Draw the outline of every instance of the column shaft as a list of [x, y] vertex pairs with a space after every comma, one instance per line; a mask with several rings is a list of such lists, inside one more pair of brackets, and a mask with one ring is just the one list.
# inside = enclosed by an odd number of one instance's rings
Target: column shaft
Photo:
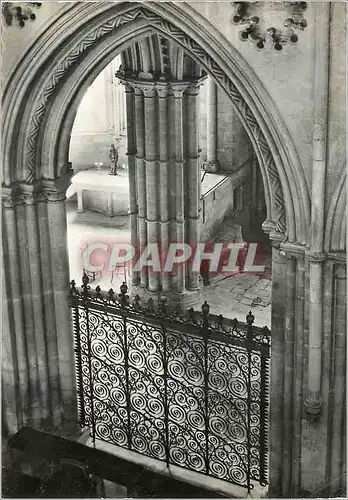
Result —
[[[183, 118], [182, 114], [183, 98], [183, 90], [174, 90], [175, 108], [175, 170], [176, 208], [176, 239], [178, 244], [184, 244], [184, 226], [185, 222], [184, 203], [184, 182], [183, 159]], [[185, 289], [185, 265], [184, 263], [177, 266], [176, 275], [177, 293], [183, 293]]]
[[59, 360], [60, 386], [66, 415], [76, 404], [76, 397], [72, 333], [71, 314], [68, 306], [69, 284], [69, 276], [67, 246], [67, 226], [65, 204], [64, 200], [57, 201], [49, 201], [47, 207], [49, 231], [49, 238], [51, 249], [52, 280], [53, 284], [56, 325], [59, 329], [59, 335], [57, 335], [57, 340]]
[[293, 423], [293, 442], [291, 488], [290, 497], [296, 497], [300, 496], [301, 475], [301, 450], [302, 428], [303, 398], [303, 384], [304, 342], [305, 318], [305, 313], [304, 309], [305, 303], [305, 263], [304, 258], [299, 258], [297, 262], [296, 289], [296, 303], [295, 308], [296, 312], [295, 323], [295, 349], [294, 360], [293, 383], [294, 402], [292, 419]]
[[39, 223], [40, 241], [40, 260], [43, 279], [42, 283], [44, 315], [46, 334], [46, 345], [49, 364], [48, 368], [49, 372], [51, 406], [53, 425], [57, 426], [61, 424], [62, 414], [62, 404], [60, 392], [60, 383], [59, 360], [57, 333], [59, 330], [59, 322], [56, 324], [56, 316], [54, 313], [55, 308], [53, 284], [53, 277], [50, 271], [52, 268], [52, 258], [50, 242], [50, 233], [48, 217], [48, 204], [45, 202], [39, 202], [37, 207]]
[[119, 100], [120, 86], [119, 82], [117, 78], [113, 78], [113, 115], [114, 127], [115, 137], [119, 137], [120, 135], [120, 121], [119, 117], [120, 109]]
[[[3, 254], [5, 298], [7, 303], [6, 313], [4, 317], [7, 355], [3, 364], [3, 389], [7, 400], [4, 411], [7, 431], [11, 434], [24, 425], [40, 428], [44, 426], [62, 426], [62, 403], [69, 403], [64, 405], [64, 413], [69, 418], [68, 409], [73, 411], [69, 423], [76, 421], [76, 400], [72, 334], [68, 304], [69, 286], [65, 207], [64, 202], [54, 204], [43, 200], [64, 196], [58, 193], [55, 181], [47, 181], [48, 187], [21, 185], [14, 191], [3, 187], [4, 208], [3, 213]], [[66, 189], [71, 173], [60, 179], [59, 189]]]
[[[139, 248], [138, 227], [138, 211], [137, 188], [136, 161], [136, 147], [135, 124], [135, 102], [134, 89], [128, 84], [125, 91], [126, 95], [127, 121], [127, 152], [128, 164], [129, 184], [130, 206], [130, 217], [131, 239], [131, 244], [137, 252]], [[132, 265], [132, 283], [135, 285], [139, 284], [140, 278], [138, 272], [134, 270]]]
[[[16, 221], [16, 208], [3, 208], [3, 251], [4, 267], [3, 282], [6, 287], [5, 293], [3, 296], [3, 306], [8, 305], [8, 330], [5, 323], [3, 326], [3, 343], [11, 347], [11, 358], [4, 357], [3, 358], [3, 387], [4, 395], [12, 400], [15, 405], [14, 412], [17, 411], [16, 420], [8, 421], [8, 429], [9, 433], [16, 432], [24, 425], [28, 425], [29, 421], [27, 412], [30, 404], [29, 381], [28, 365], [24, 316], [24, 309], [19, 261], [20, 261], [18, 235]], [[14, 368], [14, 372], [12, 375], [12, 366], [8, 365], [11, 359], [15, 362]], [[12, 380], [17, 381], [18, 385], [11, 385]]]
[[309, 315], [309, 323], [310, 327], [309, 334], [309, 341], [308, 364], [309, 368], [308, 377], [308, 387], [309, 389], [308, 400], [316, 402], [320, 396], [321, 382], [321, 361], [322, 355], [321, 351], [322, 345], [322, 336], [317, 333], [322, 331], [322, 309], [323, 305], [322, 300], [322, 291], [323, 281], [322, 262], [311, 261], [309, 272], [310, 279], [309, 302], [310, 306]]
[[[139, 246], [139, 253], [143, 252], [147, 245], [147, 234], [146, 219], [147, 215], [146, 198], [146, 174], [144, 161], [145, 155], [144, 116], [144, 100], [142, 90], [135, 88], [135, 113], [136, 135], [136, 143], [137, 151], [136, 162], [137, 184], [138, 216]], [[148, 277], [147, 268], [143, 266], [140, 272], [140, 285], [143, 287], [147, 287], [148, 283]]]
[[32, 298], [32, 291], [29, 254], [28, 250], [28, 239], [26, 215], [26, 208], [24, 204], [17, 206], [16, 215], [17, 228], [19, 239], [19, 255], [20, 259], [16, 264], [20, 266], [21, 280], [21, 293], [23, 298], [25, 334], [28, 365], [30, 403], [30, 423], [35, 427], [41, 424], [41, 405], [39, 385], [38, 354], [38, 347], [36, 343], [33, 305]]
[[49, 388], [49, 372], [48, 370], [49, 360], [47, 356], [45, 324], [44, 323], [44, 311], [42, 297], [42, 281], [46, 277], [41, 275], [41, 254], [40, 256], [39, 232], [37, 216], [37, 204], [30, 204], [26, 206], [26, 211], [28, 238], [29, 263], [30, 267], [32, 295], [33, 312], [35, 339], [38, 353], [37, 358], [37, 362], [39, 367], [39, 379], [41, 406], [41, 417], [46, 420], [50, 417]]
[[78, 190], [77, 193], [77, 203], [78, 201], [77, 213], [83, 213], [84, 209], [83, 208], [83, 192], [82, 190]]
[[285, 307], [286, 301], [285, 285], [287, 277], [287, 259], [280, 253], [279, 249], [272, 247], [272, 340], [271, 363], [271, 386], [270, 393], [271, 397], [270, 406], [270, 436], [269, 440], [270, 446], [270, 487], [269, 496], [273, 498], [282, 496], [283, 460], [282, 452], [283, 448], [284, 416], [284, 330]]
[[282, 463], [283, 471], [282, 485], [283, 491], [283, 496], [288, 496], [291, 488], [293, 448], [293, 386], [294, 382], [293, 378], [294, 368], [294, 347], [295, 325], [295, 304], [296, 282], [296, 260], [293, 258], [289, 258], [286, 264], [287, 269], [286, 273], [285, 296], [286, 300], [285, 305], [284, 344], [284, 387], [283, 424], [283, 434], [284, 438]]
[[330, 456], [330, 476], [328, 477], [330, 485], [330, 496], [336, 496], [341, 486], [342, 478], [345, 474], [344, 459], [342, 459], [345, 455], [344, 450], [345, 446], [346, 428], [345, 421], [346, 409], [345, 405], [346, 397], [346, 304], [346, 268], [345, 264], [335, 265], [333, 295], [332, 299], [334, 311], [334, 321], [332, 334], [334, 337], [332, 357], [333, 357], [332, 363], [333, 369], [331, 387], [331, 426], [330, 430], [332, 434], [331, 439], [331, 444], [329, 452]]
[[[318, 254], [323, 253], [325, 194], [326, 160], [327, 132], [327, 122], [329, 87], [329, 67], [330, 27], [330, 3], [324, 4], [318, 4], [315, 19], [315, 73], [319, 76], [315, 80], [314, 101], [313, 148], [312, 202], [311, 211], [311, 253]], [[310, 261], [310, 300], [309, 323], [308, 390], [306, 401], [307, 414], [320, 413], [322, 404], [321, 391], [321, 371], [323, 334], [322, 325], [323, 266], [321, 261]]]
[[[169, 125], [168, 120], [168, 95], [167, 90], [158, 91], [159, 119], [158, 131], [159, 141], [159, 174], [160, 196], [160, 202], [159, 206], [160, 212], [160, 224], [161, 246], [161, 252], [162, 270], [164, 267], [164, 261], [166, 258], [169, 245], [170, 231], [168, 199], [169, 199], [168, 187], [168, 134], [167, 129]], [[171, 276], [163, 270], [161, 278], [163, 291], [168, 292], [171, 286]]]
[[[152, 88], [151, 90], [144, 90], [144, 109], [145, 131], [145, 148], [146, 180], [146, 193], [147, 215], [147, 241], [149, 245], [158, 244], [158, 200], [157, 191], [158, 187], [156, 158], [157, 154], [157, 134], [156, 105], [155, 92]], [[148, 287], [150, 291], [155, 292], [159, 290], [159, 273], [149, 266], [148, 273]]]
[[6, 265], [3, 261], [4, 253], [2, 253], [2, 324], [2, 395], [3, 437], [16, 433], [23, 425], [20, 391], [20, 386], [18, 374], [18, 359], [16, 345], [16, 333], [13, 328], [14, 324], [13, 308], [11, 302], [8, 280], [6, 276]]
[[207, 83], [208, 87], [207, 98], [208, 103], [207, 108], [207, 113], [208, 117], [207, 120], [207, 162], [210, 168], [217, 170], [217, 87], [212, 77], [209, 77]]
[[[188, 156], [186, 164], [187, 186], [188, 191], [187, 204], [187, 215], [188, 219], [187, 232], [187, 241], [195, 251], [197, 247], [199, 236], [199, 207], [200, 201], [199, 197], [200, 175], [198, 144], [197, 109], [197, 100], [199, 89], [197, 85], [193, 84], [186, 90], [187, 108], [187, 152]], [[187, 288], [191, 290], [197, 290], [199, 287], [199, 272], [192, 272], [192, 264], [188, 264], [188, 281]]]

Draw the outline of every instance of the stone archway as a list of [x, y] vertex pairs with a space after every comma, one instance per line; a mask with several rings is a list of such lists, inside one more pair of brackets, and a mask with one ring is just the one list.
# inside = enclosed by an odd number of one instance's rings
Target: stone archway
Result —
[[[81, 6], [75, 5], [56, 22], [62, 22], [66, 15], [66, 33], [71, 33], [68, 39], [52, 26], [44, 35], [55, 40], [55, 50], [52, 55], [42, 46], [39, 50], [36, 67], [40, 67], [40, 74], [19, 67], [5, 93], [5, 118], [7, 105], [11, 112], [5, 128], [8, 134], [5, 151], [5, 159], [11, 159], [11, 168], [5, 166], [5, 182], [7, 186], [14, 181], [23, 181], [28, 184], [33, 184], [37, 178], [56, 178], [64, 163], [63, 158], [74, 114], [86, 86], [131, 37], [142, 36], [147, 31], [155, 30], [176, 41], [213, 76], [215, 80], [229, 95], [253, 143], [261, 168], [265, 187], [268, 216], [271, 229], [296, 242], [305, 243], [305, 230], [309, 216], [309, 199], [307, 186], [302, 168], [295, 159], [295, 150], [288, 138], [284, 139], [275, 127], [279, 126], [282, 136], [285, 128], [280, 117], [271, 115], [262, 100], [266, 92], [244, 60], [243, 68], [233, 52], [230, 64], [222, 64], [223, 48], [218, 42], [212, 43], [209, 33], [201, 30], [190, 36], [177, 26], [185, 26], [183, 17], [176, 7], [175, 22], [167, 18], [173, 18], [173, 5], [141, 4], [120, 4], [94, 7], [92, 20], [91, 10], [85, 5], [78, 24], [72, 22], [73, 11], [78, 12]], [[18, 143], [11, 131], [18, 126], [19, 119], [21, 123]], [[29, 84], [31, 97], [20, 95]], [[83, 72], [78, 70], [83, 64], [87, 65]], [[210, 51], [204, 47], [211, 43]], [[22, 99], [22, 105], [18, 110], [18, 103]], [[256, 99], [257, 93], [261, 98]], [[238, 63], [238, 76], [236, 69]]]
[[[158, 32], [178, 43], [213, 76], [216, 82], [229, 96], [252, 141], [262, 172], [265, 190], [270, 237], [277, 241], [287, 240], [302, 244], [306, 243], [309, 220], [309, 197], [305, 176], [286, 128], [274, 106], [268, 107], [270, 98], [252, 70], [233, 47], [225, 48], [220, 40], [211, 35], [212, 31], [190, 20], [186, 14], [187, 7], [165, 3], [138, 4], [134, 3], [80, 3], [67, 6], [32, 46], [11, 77], [5, 90], [3, 111], [4, 123], [4, 240], [5, 296], [8, 302], [6, 312], [8, 339], [4, 369], [4, 395], [8, 403], [4, 410], [10, 433], [24, 425], [40, 426], [47, 420], [58, 426], [64, 417], [72, 419], [76, 409], [71, 328], [67, 304], [68, 284], [66, 240], [65, 194], [71, 174], [67, 153], [71, 130], [77, 108], [86, 88], [97, 75], [124, 46], [152, 31]], [[293, 370], [291, 352], [283, 353], [282, 340], [272, 352], [272, 375], [274, 382], [274, 408], [271, 419], [278, 419], [274, 429], [272, 448], [275, 478], [280, 476], [283, 435], [282, 431], [284, 382], [277, 383], [283, 377], [284, 357]], [[278, 251], [280, 273], [275, 276], [278, 309], [272, 327], [275, 337], [283, 338], [286, 318], [286, 299], [294, 301], [295, 265], [293, 260], [285, 265]], [[304, 264], [301, 263], [301, 281], [298, 286], [304, 283]], [[285, 288], [284, 268], [290, 277]], [[296, 328], [304, 330], [300, 320]], [[288, 323], [295, 321], [292, 315]]]

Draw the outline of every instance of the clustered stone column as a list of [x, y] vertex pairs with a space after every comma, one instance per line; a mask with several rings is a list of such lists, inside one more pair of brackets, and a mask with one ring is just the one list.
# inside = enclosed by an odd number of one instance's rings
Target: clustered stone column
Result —
[[347, 431], [346, 418], [346, 386], [347, 364], [346, 351], [347, 353], [347, 293], [347, 284], [346, 265], [343, 258], [341, 263], [336, 262], [333, 267], [333, 284], [334, 296], [332, 301], [332, 305], [334, 321], [332, 327], [331, 341], [334, 336], [333, 343], [331, 366], [334, 366], [331, 372], [332, 376], [332, 380], [329, 394], [330, 396], [330, 410], [328, 415], [331, 420], [330, 425], [330, 429], [332, 429], [332, 435], [329, 435], [330, 457], [330, 461], [327, 482], [329, 486], [327, 493], [332, 497], [336, 495], [339, 490], [344, 491], [346, 484], [345, 478], [347, 453], [346, 446]]
[[179, 264], [173, 273], [165, 272], [164, 263], [170, 243], [188, 243], [195, 249], [199, 239], [199, 210], [200, 188], [198, 116], [198, 100], [200, 81], [183, 81], [179, 82], [131, 80], [124, 78], [123, 82], [126, 87], [128, 146], [128, 153], [130, 161], [130, 184], [132, 244], [136, 246], [139, 256], [147, 246], [158, 245], [161, 262], [161, 271], [154, 272], [151, 266], [143, 266], [138, 270], [133, 271], [132, 283], [139, 295], [156, 294], [164, 291], [173, 302], [183, 302], [187, 305], [199, 299], [199, 273], [193, 271], [188, 264]]
[[59, 185], [53, 181], [38, 182], [34, 185], [19, 185], [14, 189], [3, 187], [3, 273], [4, 299], [7, 303], [4, 312], [3, 346], [5, 353], [3, 360], [3, 381], [4, 409], [10, 434], [17, 431], [24, 425], [40, 428], [45, 425], [51, 427], [62, 427], [65, 421], [76, 422], [76, 403], [72, 331], [68, 304], [69, 282], [69, 272], [66, 239], [65, 193], [71, 173], [64, 179], [60, 179]]
[[313, 491], [322, 496], [337, 496], [337, 492], [344, 487], [346, 425], [345, 420], [344, 388], [346, 383], [346, 333], [346, 273], [345, 258], [336, 254], [326, 255], [324, 261], [319, 263], [323, 266], [323, 279], [322, 284], [324, 291], [322, 306], [317, 312], [325, 332], [320, 347], [322, 351], [321, 373], [316, 375], [321, 384], [322, 411], [308, 413], [308, 390], [313, 381], [306, 370], [311, 356], [309, 340], [313, 320], [308, 314], [311, 305], [308, 301], [310, 279], [312, 270], [312, 258], [304, 246], [282, 241], [275, 233], [271, 233], [272, 249], [272, 348], [270, 402], [270, 435], [269, 439], [270, 455], [270, 485], [269, 496], [273, 498], [307, 496]]
[[310, 282], [309, 289], [309, 357], [308, 366], [308, 393], [306, 399], [306, 410], [309, 416], [319, 414], [322, 407], [321, 382], [323, 329], [322, 316], [317, 312], [322, 310], [323, 300], [323, 263], [325, 259], [324, 250], [325, 207], [326, 169], [327, 133], [329, 86], [329, 69], [330, 63], [329, 59], [330, 35], [330, 3], [324, 6], [317, 6], [315, 22], [315, 71], [318, 76], [315, 80], [313, 116], [313, 161], [311, 213], [311, 234], [310, 249], [308, 253]]

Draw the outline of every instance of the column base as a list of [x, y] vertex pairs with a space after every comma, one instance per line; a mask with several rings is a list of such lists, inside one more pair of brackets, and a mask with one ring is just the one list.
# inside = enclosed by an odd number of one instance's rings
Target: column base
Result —
[[[167, 304], [172, 306], [181, 305], [184, 309], [189, 308], [196, 306], [199, 310], [203, 302], [203, 294], [200, 288], [196, 290], [186, 290], [183, 292], [178, 292], [174, 290], [171, 290], [163, 293], [167, 296]], [[153, 299], [155, 306], [158, 304], [159, 296], [164, 292], [160, 291], [152, 291], [142, 286], [138, 285], [131, 284], [129, 289], [129, 293], [132, 298], [136, 295], [139, 295], [140, 299], [145, 302], [151, 298]]]

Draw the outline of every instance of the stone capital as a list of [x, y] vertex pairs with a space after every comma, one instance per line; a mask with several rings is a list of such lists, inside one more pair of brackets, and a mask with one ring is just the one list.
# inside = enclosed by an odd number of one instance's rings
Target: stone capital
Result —
[[[283, 243], [285, 239], [285, 234], [281, 232], [277, 231], [274, 223], [271, 224], [274, 224], [273, 229], [268, 233], [270, 238], [272, 247], [277, 248], [275, 249], [280, 249], [281, 242], [282, 243]], [[262, 227], [264, 227], [264, 224], [262, 224]]]
[[152, 82], [144, 82], [136, 81], [132, 83], [132, 84], [134, 88], [136, 96], [141, 95], [148, 98], [156, 96], [155, 95], [155, 84]]
[[168, 96], [168, 86], [167, 88], [163, 88], [159, 87], [156, 86], [157, 92], [158, 97], [161, 99], [166, 99]]
[[32, 184], [20, 183], [20, 182], [7, 186], [2, 186], [2, 192], [3, 208], [13, 208], [17, 205], [23, 204], [30, 205], [43, 201], [54, 202], [60, 202], [65, 200], [67, 187], [70, 185], [70, 180], [73, 174], [73, 170], [62, 168], [62, 175], [54, 180], [46, 179], [41, 179]]
[[182, 99], [184, 93], [189, 86], [190, 84], [190, 82], [171, 82], [170, 87], [173, 92], [174, 96], [174, 98], [178, 99]]
[[154, 88], [144, 87], [143, 89], [143, 93], [144, 97], [148, 99], [150, 98], [154, 98], [156, 95], [156, 89]]
[[199, 89], [202, 84], [202, 82], [194, 82], [190, 83], [185, 92], [185, 94], [190, 96], [194, 97], [199, 95]]
[[128, 82], [126, 82], [125, 85], [125, 93], [128, 94], [132, 94], [134, 93], [134, 89], [132, 85]]

